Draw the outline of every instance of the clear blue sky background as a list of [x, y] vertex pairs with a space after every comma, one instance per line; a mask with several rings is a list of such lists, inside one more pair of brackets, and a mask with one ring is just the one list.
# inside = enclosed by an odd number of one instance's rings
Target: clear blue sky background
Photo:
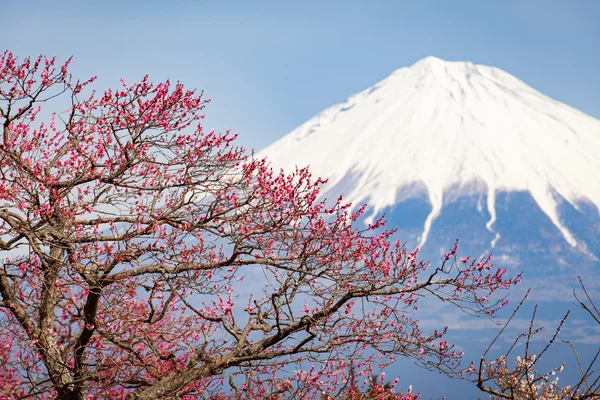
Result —
[[99, 75], [99, 88], [118, 85], [120, 76], [132, 81], [149, 72], [152, 80], [180, 80], [190, 87], [201, 89], [214, 101], [207, 110], [206, 128], [238, 131], [244, 147], [261, 149], [325, 108], [381, 80], [394, 70], [429, 55], [449, 60], [469, 60], [502, 68], [544, 93], [600, 119], [600, 0], [561, 1], [546, 0], [536, 1], [301, 1], [99, 1], [1, 1], [0, 47], [9, 49], [20, 55], [49, 54], [63, 58], [74, 55], [73, 71], [80, 77]]

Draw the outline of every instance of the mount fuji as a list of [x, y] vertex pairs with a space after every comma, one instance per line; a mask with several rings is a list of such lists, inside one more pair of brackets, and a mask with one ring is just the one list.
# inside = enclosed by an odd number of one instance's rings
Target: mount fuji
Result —
[[[398, 229], [397, 237], [410, 248], [421, 247], [421, 257], [435, 262], [459, 237], [461, 254], [484, 257], [491, 253], [494, 264], [513, 273], [524, 271], [523, 283], [509, 294], [512, 302], [518, 302], [528, 286], [534, 288], [529, 299], [535, 302], [544, 302], [536, 322], [551, 333], [568, 307], [572, 309], [573, 291], [581, 275], [591, 297], [600, 300], [600, 121], [543, 94], [498, 68], [465, 62], [449, 62], [428, 56], [411, 66], [399, 69], [380, 82], [323, 111], [259, 153], [257, 157], [267, 157], [273, 167], [287, 170], [308, 166], [313, 174], [329, 179], [321, 193], [323, 199], [335, 200], [341, 195], [356, 208], [368, 203], [366, 222], [385, 212], [389, 227]], [[459, 312], [433, 304], [421, 307], [421, 327], [435, 329], [448, 325], [452, 341], [468, 350], [468, 357], [479, 357], [498, 329], [494, 323], [466, 318]], [[430, 397], [477, 398], [480, 394], [465, 382], [449, 382], [431, 374], [414, 371], [409, 362], [399, 362], [392, 370]], [[563, 336], [580, 345], [583, 357], [594, 355], [600, 342], [600, 327], [590, 323], [585, 313], [575, 309], [569, 325], [563, 329]], [[579, 374], [568, 348], [560, 348], [548, 361], [553, 368], [566, 360], [571, 367], [562, 379], [576, 383]], [[523, 315], [513, 322], [510, 340], [529, 326], [528, 315]]]
[[600, 251], [600, 121], [543, 94], [498, 68], [466, 62], [449, 62], [428, 56], [411, 66], [399, 69], [380, 82], [348, 98], [345, 102], [331, 106], [259, 153], [258, 157], [267, 156], [274, 167], [287, 169], [308, 166], [313, 174], [329, 179], [322, 192], [324, 198], [337, 198], [340, 194], [355, 207], [367, 202], [369, 211], [367, 221], [382, 213], [386, 214], [389, 226], [398, 228], [400, 238], [414, 247], [420, 247], [430, 256], [448, 248], [455, 238], [460, 238], [463, 250], [473, 253], [493, 253], [496, 262], [529, 272], [566, 273], [573, 270], [598, 276]]

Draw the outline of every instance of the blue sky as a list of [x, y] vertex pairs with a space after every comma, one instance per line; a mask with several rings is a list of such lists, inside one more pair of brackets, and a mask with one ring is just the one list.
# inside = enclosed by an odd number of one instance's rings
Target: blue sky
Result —
[[78, 77], [99, 76], [99, 88], [118, 85], [118, 78], [137, 79], [148, 73], [152, 80], [180, 80], [190, 87], [204, 90], [213, 101], [207, 110], [206, 128], [229, 129], [240, 133], [240, 142], [247, 148], [261, 149], [325, 108], [381, 80], [394, 70], [429, 55], [449, 60], [468, 60], [502, 68], [544, 93], [600, 119], [600, 2], [592, 0], [566, 1], [359, 1], [246, 1], [68, 1], [51, 1], [4, 2], [0, 27], [0, 45], [22, 56], [42, 53], [63, 58], [74, 55], [73, 71]]

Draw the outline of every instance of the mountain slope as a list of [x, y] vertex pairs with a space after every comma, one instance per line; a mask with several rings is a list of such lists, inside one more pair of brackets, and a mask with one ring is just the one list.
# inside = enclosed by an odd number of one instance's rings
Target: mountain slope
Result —
[[[448, 62], [430, 56], [409, 67], [401, 68], [379, 83], [322, 112], [261, 152], [258, 156], [267, 156], [275, 167], [289, 168], [310, 165], [313, 174], [329, 178], [324, 195], [341, 193], [353, 204], [369, 203], [374, 215], [385, 209], [412, 198], [426, 197], [432, 206], [422, 225], [419, 247], [425, 244], [434, 221], [442, 212], [444, 205], [449, 199], [484, 193], [488, 217], [484, 226], [492, 233], [497, 222], [496, 198], [503, 192], [527, 192], [571, 247], [586, 248], [565, 224], [559, 210], [564, 198], [576, 211], [591, 204], [597, 214], [600, 209], [600, 121], [546, 96], [500, 69], [466, 62]], [[496, 233], [491, 246], [500, 238]]]

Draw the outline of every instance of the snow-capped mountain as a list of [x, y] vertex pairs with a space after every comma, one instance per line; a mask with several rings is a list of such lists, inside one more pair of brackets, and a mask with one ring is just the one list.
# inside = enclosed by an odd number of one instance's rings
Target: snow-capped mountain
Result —
[[439, 243], [452, 244], [451, 232], [466, 238], [483, 250], [502, 247], [507, 257], [518, 256], [517, 247], [534, 252], [559, 251], [596, 265], [600, 252], [600, 121], [541, 93], [500, 69], [468, 62], [449, 62], [428, 56], [411, 66], [396, 70], [384, 80], [336, 105], [330, 107], [259, 153], [269, 158], [273, 166], [288, 169], [310, 165], [312, 173], [329, 179], [323, 194], [328, 199], [343, 193], [345, 200], [357, 205], [369, 203], [371, 217], [386, 212], [393, 225], [418, 230], [413, 243], [420, 247], [444, 234], [444, 239]]
[[[577, 277], [581, 275], [592, 298], [600, 298], [600, 121], [546, 96], [500, 69], [468, 62], [448, 62], [430, 56], [409, 67], [399, 69], [377, 84], [322, 112], [258, 154], [268, 157], [274, 167], [288, 170], [309, 165], [312, 173], [329, 179], [322, 193], [323, 198], [334, 200], [341, 194], [356, 207], [369, 203], [368, 219], [385, 212], [389, 227], [398, 228], [398, 238], [412, 247], [422, 247], [422, 257], [433, 261], [459, 238], [462, 255], [485, 256], [491, 252], [496, 266], [525, 272], [523, 284], [510, 293], [511, 301], [518, 302], [526, 289], [532, 287], [531, 302], [548, 301], [540, 310], [541, 324], [551, 332], [567, 308], [572, 308], [573, 289], [578, 287]], [[467, 348], [471, 357], [477, 357], [498, 330], [488, 329], [437, 304], [421, 307], [421, 321], [431, 327], [449, 326], [455, 342]], [[565, 330], [564, 337], [583, 345], [581, 354], [595, 354], [598, 341], [597, 326], [588, 324], [586, 315], [573, 313], [573, 325]], [[391, 370], [392, 377], [399, 370], [404, 379], [423, 389], [426, 396], [443, 396], [448, 390], [442, 380], [402, 365]], [[515, 336], [530, 325], [526, 314], [514, 327]], [[474, 398], [479, 394], [462, 387], [456, 391]], [[554, 356], [556, 363], [564, 362], [567, 356]], [[578, 374], [576, 367], [567, 381]]]

